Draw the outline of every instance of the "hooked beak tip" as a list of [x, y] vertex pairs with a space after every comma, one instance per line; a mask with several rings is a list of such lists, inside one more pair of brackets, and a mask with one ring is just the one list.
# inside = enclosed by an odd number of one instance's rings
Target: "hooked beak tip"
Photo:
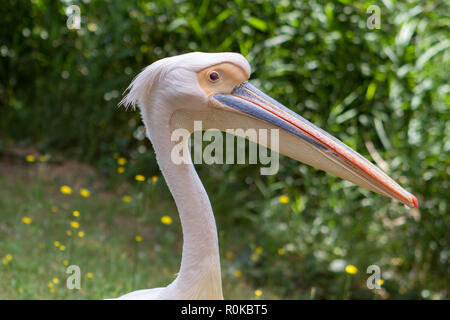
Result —
[[414, 209], [418, 209], [418, 202], [417, 198], [413, 195], [412, 196], [412, 200], [414, 204], [413, 210]]

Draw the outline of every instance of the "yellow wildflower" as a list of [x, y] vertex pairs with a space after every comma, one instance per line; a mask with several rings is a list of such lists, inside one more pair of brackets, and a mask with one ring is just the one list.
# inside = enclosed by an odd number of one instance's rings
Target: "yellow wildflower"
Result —
[[89, 272], [87, 274], [87, 278], [92, 279], [94, 277], [93, 273]]
[[35, 162], [36, 158], [35, 160], [35, 156], [31, 155], [27, 155], [25, 159], [26, 159], [26, 161], [31, 163], [34, 162]]
[[122, 201], [126, 202], [127, 203], [131, 202], [132, 200], [131, 196], [127, 195], [126, 195], [122, 197]]
[[2, 264], [6, 265], [9, 261], [5, 258], [2, 259]]
[[69, 261], [68, 260], [64, 260], [63, 263], [64, 266], [68, 266], [69, 265]]
[[51, 281], [50, 283], [49, 281], [48, 286], [50, 289], [54, 288], [54, 285]]
[[86, 198], [90, 196], [90, 191], [87, 189], [83, 188], [80, 190], [80, 194], [81, 196]]
[[55, 289], [53, 287], [49, 289], [51, 293], [54, 293], [55, 291]]
[[66, 247], [63, 245], [62, 245], [59, 247], [60, 251], [65, 251]]
[[54, 244], [55, 247], [60, 247], [61, 243], [59, 241], [55, 241]]
[[71, 236], [72, 235], [72, 231], [70, 230], [66, 230], [66, 232], [67, 236]]
[[119, 174], [123, 174], [121, 173], [125, 172], [125, 168], [123, 167], [118, 167], [117, 169], [117, 173]]
[[72, 193], [72, 189], [68, 186], [66, 185], [64, 185], [60, 187], [61, 194], [62, 193], [68, 195]]
[[87, 26], [88, 30], [92, 32], [95, 32], [97, 29], [97, 25], [94, 23], [89, 23]]
[[260, 296], [262, 295], [262, 290], [258, 289], [254, 291], [255, 296], [259, 297]]
[[23, 288], [18, 288], [18, 292], [21, 293], [23, 293], [23, 291], [24, 293]]
[[117, 164], [121, 166], [124, 166], [127, 162], [127, 160], [125, 158], [121, 157], [117, 159]]
[[12, 254], [7, 254], [5, 257], [5, 258], [7, 261], [11, 261], [13, 257]]
[[163, 216], [161, 219], [161, 221], [163, 224], [170, 225], [172, 222], [172, 218], [169, 216]]
[[284, 195], [279, 197], [279, 202], [283, 204], [287, 204], [289, 201], [289, 197], [288, 197]]
[[259, 246], [255, 249], [255, 253], [257, 254], [261, 254], [263, 250], [264, 249], [260, 246]]
[[285, 254], [285, 249], [281, 248], [280, 247], [277, 251], [279, 255], [281, 255]]
[[226, 255], [226, 259], [231, 259], [233, 256], [233, 252], [229, 251], [227, 251], [225, 257]]
[[135, 237], [136, 242], [142, 242], [143, 238], [142, 240], [142, 236], [138, 235]]
[[23, 223], [26, 224], [30, 224], [32, 222], [32, 218], [28, 217], [23, 217], [22, 220]]
[[347, 265], [345, 268], [345, 270], [348, 274], [352, 274], [352, 275], [357, 273], [358, 271], [358, 270], [355, 266], [351, 265]]
[[55, 277], [52, 279], [52, 281], [54, 284], [58, 284], [59, 283], [59, 279]]
[[145, 176], [141, 175], [136, 175], [135, 178], [136, 180], [141, 182], [145, 181], [146, 177], [145, 179]]
[[79, 217], [80, 216], [80, 212], [76, 210], [74, 211], [72, 212], [74, 213], [72, 213], [74, 217]]
[[84, 238], [85, 233], [83, 231], [79, 231], [78, 233], [78, 237], [82, 238], [83, 236]]
[[152, 179], [153, 182], [157, 182], [158, 181], [158, 177], [157, 176], [153, 176]]
[[242, 271], [241, 270], [237, 270], [234, 272], [234, 276], [238, 278], [242, 276]]
[[384, 280], [383, 279], [379, 279], [378, 281], [377, 279], [377, 283], [380, 287], [381, 286], [384, 284]]
[[70, 223], [71, 227], [76, 229], [79, 228], [80, 225], [77, 221], [73, 221]]

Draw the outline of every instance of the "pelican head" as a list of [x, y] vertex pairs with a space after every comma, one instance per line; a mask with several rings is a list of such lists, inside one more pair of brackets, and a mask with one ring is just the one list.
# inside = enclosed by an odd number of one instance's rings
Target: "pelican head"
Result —
[[147, 67], [134, 79], [121, 103], [127, 106], [136, 104], [140, 107], [149, 138], [159, 133], [151, 130], [152, 126], [160, 128], [165, 121], [170, 130], [181, 127], [193, 131], [193, 121], [202, 120], [204, 129], [215, 128], [223, 131], [234, 128], [254, 128], [279, 129], [279, 152], [289, 157], [347, 180], [357, 185], [398, 201], [412, 208], [418, 208], [418, 202], [416, 197], [404, 189], [392, 179], [369, 161], [339, 140], [310, 122], [253, 86], [248, 81], [251, 71], [249, 63], [242, 55], [235, 53], [208, 53], [194, 52], [160, 60]]

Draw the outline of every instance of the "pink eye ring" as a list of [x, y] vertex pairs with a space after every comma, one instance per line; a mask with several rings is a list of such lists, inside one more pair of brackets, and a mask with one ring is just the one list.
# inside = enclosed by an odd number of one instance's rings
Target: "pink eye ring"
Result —
[[219, 80], [220, 78], [220, 74], [216, 71], [211, 71], [208, 75], [209, 80], [213, 82], [215, 82]]

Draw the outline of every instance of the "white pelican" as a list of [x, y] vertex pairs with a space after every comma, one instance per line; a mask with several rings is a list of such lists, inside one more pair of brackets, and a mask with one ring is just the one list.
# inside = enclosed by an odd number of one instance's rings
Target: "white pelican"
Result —
[[192, 164], [175, 164], [171, 159], [171, 152], [176, 142], [171, 141], [171, 132], [177, 128], [185, 128], [192, 133], [194, 120], [202, 120], [204, 129], [215, 128], [220, 130], [241, 128], [245, 130], [249, 128], [279, 129], [279, 152], [287, 156], [352, 182], [357, 185], [401, 202], [412, 208], [418, 208], [417, 199], [370, 162], [337, 139], [279, 103], [247, 82], [251, 72], [249, 63], [242, 55], [235, 53], [209, 53], [193, 52], [160, 60], [148, 66], [133, 80], [121, 104], [127, 106], [139, 105], [147, 134], [154, 148], [159, 166], [176, 203], [182, 225], [183, 237], [183, 247], [181, 265], [177, 278], [166, 287], [136, 291], [123, 295], [118, 299], [223, 299], [218, 239], [214, 216], [208, 196]]

